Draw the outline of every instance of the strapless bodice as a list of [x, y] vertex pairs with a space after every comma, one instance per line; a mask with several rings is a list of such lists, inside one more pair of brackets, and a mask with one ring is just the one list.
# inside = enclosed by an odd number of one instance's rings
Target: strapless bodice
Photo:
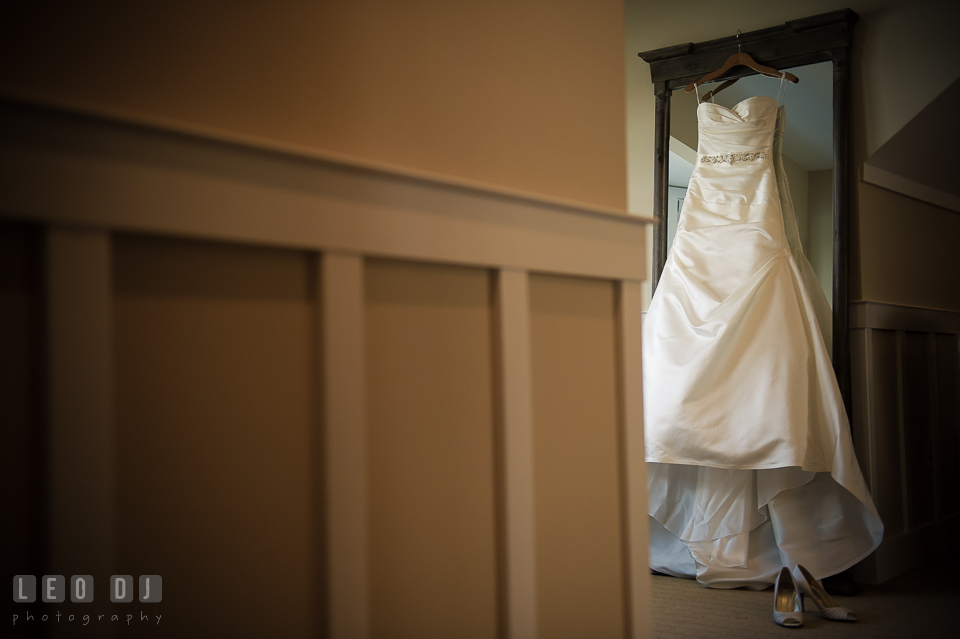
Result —
[[777, 99], [767, 96], [755, 96], [746, 99], [731, 108], [708, 102], [701, 103], [697, 110], [699, 129], [698, 155], [710, 157], [761, 152], [771, 152], [776, 126], [778, 106]]

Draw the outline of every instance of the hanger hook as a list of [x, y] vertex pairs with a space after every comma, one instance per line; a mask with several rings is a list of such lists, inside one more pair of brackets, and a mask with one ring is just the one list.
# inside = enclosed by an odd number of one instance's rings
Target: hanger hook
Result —
[[741, 48], [740, 37], [742, 32], [739, 28], [737, 31], [736, 38], [737, 36], [738, 53], [742, 52]]

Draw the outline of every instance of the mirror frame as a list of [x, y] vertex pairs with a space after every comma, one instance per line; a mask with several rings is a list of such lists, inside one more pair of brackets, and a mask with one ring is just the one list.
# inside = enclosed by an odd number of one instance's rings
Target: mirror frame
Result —
[[[718, 68], [740, 47], [761, 64], [784, 69], [828, 61], [833, 65], [833, 364], [848, 416], [851, 416], [850, 387], [849, 292], [849, 196], [850, 174], [848, 145], [849, 123], [849, 61], [853, 26], [860, 17], [850, 8], [786, 22], [780, 26], [740, 34], [700, 43], [688, 43], [638, 53], [649, 64], [656, 98], [655, 133], [654, 211], [660, 222], [654, 227], [652, 283], [654, 292], [667, 259], [667, 222], [670, 122], [670, 100], [672, 92]], [[756, 75], [753, 70], [741, 66], [724, 75], [723, 79]]]

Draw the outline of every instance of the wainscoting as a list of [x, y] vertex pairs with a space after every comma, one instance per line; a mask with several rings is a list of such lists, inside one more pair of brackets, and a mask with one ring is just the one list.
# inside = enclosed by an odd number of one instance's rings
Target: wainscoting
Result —
[[929, 559], [937, 553], [950, 551], [960, 535], [960, 345], [960, 313], [871, 302], [855, 302], [850, 309], [851, 332], [853, 433], [858, 458], [885, 526], [884, 541], [875, 553], [857, 567], [857, 578], [867, 583], [881, 583]]
[[[640, 370], [640, 317], [646, 220], [573, 203], [460, 182], [161, 123], [6, 101], [0, 102], [0, 246], [4, 251], [2, 343], [14, 356], [0, 362], [7, 479], [19, 481], [10, 530], [27, 551], [9, 574], [93, 574], [98, 588], [95, 612], [113, 613], [103, 585], [110, 574], [158, 574], [164, 577], [163, 623], [171, 636], [294, 637], [649, 637], [651, 632]], [[123, 636], [153, 634], [131, 627]]]

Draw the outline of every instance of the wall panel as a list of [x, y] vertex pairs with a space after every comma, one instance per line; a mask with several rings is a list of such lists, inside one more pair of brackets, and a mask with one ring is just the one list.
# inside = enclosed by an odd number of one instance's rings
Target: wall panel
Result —
[[492, 638], [498, 629], [493, 377], [492, 360], [492, 278], [488, 270], [373, 259], [367, 261], [365, 271], [367, 368], [371, 635], [375, 637], [446, 638]]
[[5, 523], [0, 529], [0, 539], [5, 550], [2, 561], [8, 575], [33, 574], [44, 567], [45, 521], [44, 440], [42, 359], [43, 345], [42, 229], [38, 225], [18, 224], [2, 221], [0, 225], [0, 475], [4, 488], [0, 501]]
[[939, 492], [938, 517], [944, 517], [956, 514], [960, 511], [960, 426], [960, 392], [960, 356], [958, 356], [958, 335], [938, 333], [935, 337], [936, 375], [936, 448]]
[[644, 275], [643, 236], [647, 220], [588, 206], [378, 166], [235, 136], [0, 101], [2, 218], [37, 224], [47, 276], [35, 316], [20, 314], [16, 340], [34, 320], [50, 347], [3, 362], [15, 376], [26, 367], [53, 369], [43, 410], [55, 416], [40, 451], [51, 486], [38, 507], [57, 516], [46, 524], [53, 571], [80, 574], [161, 574], [165, 601], [152, 610], [176, 636], [487, 637], [650, 636], [640, 382], [639, 288]]
[[902, 335], [902, 361], [903, 415], [905, 466], [907, 497], [907, 519], [911, 529], [933, 521], [935, 516], [934, 450], [931, 395], [934, 381], [931, 377], [931, 355], [929, 351], [927, 334], [913, 331], [905, 331]]
[[182, 636], [305, 637], [312, 633], [314, 531], [311, 526], [313, 439], [316, 435], [315, 411], [313, 260], [308, 253], [204, 242], [122, 235], [116, 238], [114, 255], [116, 348], [118, 562], [125, 574], [160, 574], [164, 580], [164, 601], [157, 605], [168, 631]]
[[534, 444], [534, 487], [539, 624], [541, 636], [556, 639], [583, 637], [624, 637], [624, 625], [622, 529], [618, 428], [615, 294], [612, 282], [535, 274], [530, 281]]
[[959, 350], [960, 312], [871, 302], [858, 302], [851, 304], [854, 410], [858, 454], [871, 462], [863, 465], [870, 478], [870, 490], [885, 526], [884, 539], [876, 551], [856, 567], [859, 580], [878, 584], [950, 550], [960, 529], [960, 471], [957, 463], [960, 458], [960, 361]]
[[875, 501], [885, 527], [885, 535], [894, 535], [905, 531], [905, 516], [903, 498], [899, 405], [898, 344], [896, 332], [874, 328], [872, 332], [873, 348], [873, 373], [875, 406], [876, 454], [878, 469], [876, 475], [877, 485], [872, 488]]

